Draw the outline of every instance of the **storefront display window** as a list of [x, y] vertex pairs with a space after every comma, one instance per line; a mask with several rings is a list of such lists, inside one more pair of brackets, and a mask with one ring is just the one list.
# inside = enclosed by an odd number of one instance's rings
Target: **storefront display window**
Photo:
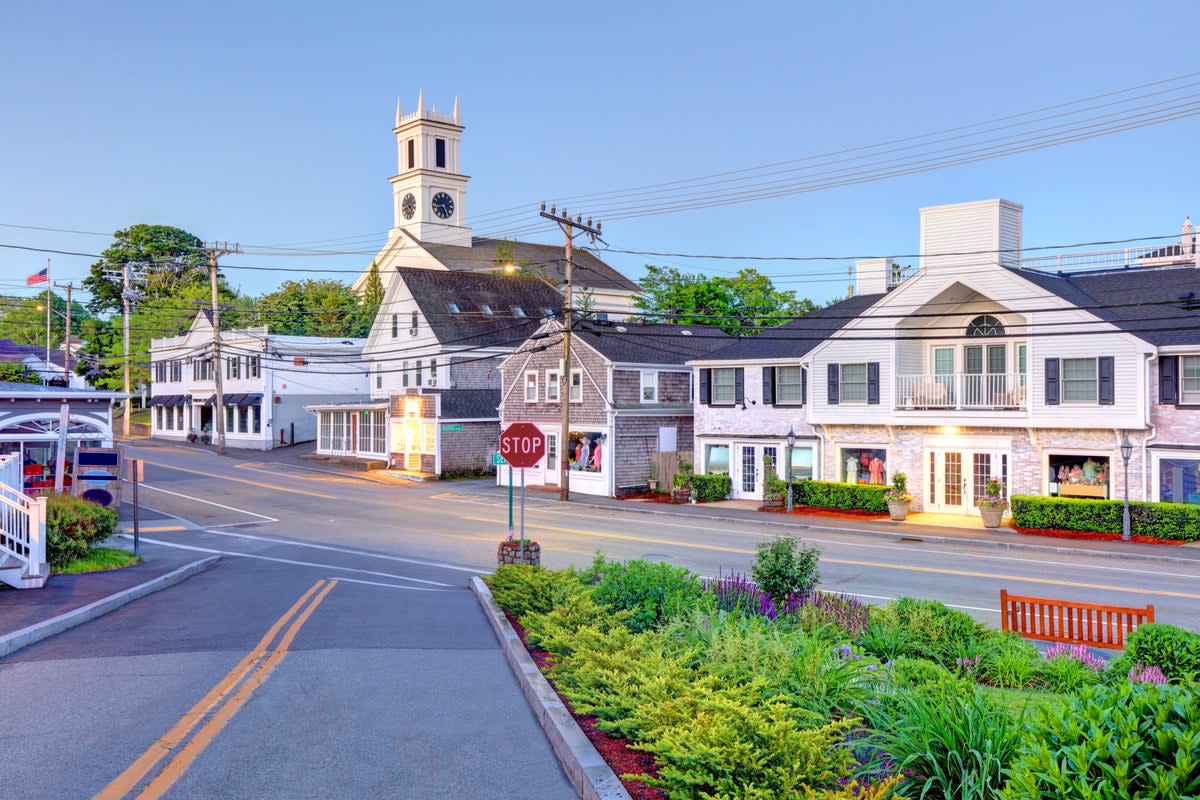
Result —
[[605, 434], [595, 431], [578, 431], [571, 433], [568, 440], [567, 455], [569, 463], [569, 469], [587, 472], [601, 472], [606, 464], [607, 438]]
[[1159, 473], [1159, 501], [1200, 504], [1200, 459], [1192, 458], [1161, 458], [1158, 463]]
[[718, 445], [710, 444], [705, 446], [705, 474], [721, 474], [725, 475], [729, 474], [729, 445]]
[[814, 451], [812, 447], [797, 446], [792, 448], [791, 453], [791, 479], [795, 481], [813, 479], [813, 471]]
[[886, 465], [887, 458], [886, 449], [878, 448], [842, 448], [838, 468], [841, 480], [847, 483], [874, 484], [886, 484], [888, 480]]
[[1110, 460], [1108, 456], [1100, 455], [1063, 455], [1049, 454], [1048, 459], [1048, 492], [1050, 496], [1094, 498], [1105, 499], [1109, 497], [1109, 488]]

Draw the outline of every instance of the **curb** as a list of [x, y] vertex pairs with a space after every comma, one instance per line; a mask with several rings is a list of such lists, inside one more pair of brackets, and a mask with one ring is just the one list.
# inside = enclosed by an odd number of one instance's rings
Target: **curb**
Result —
[[170, 572], [68, 612], [0, 637], [0, 659], [18, 650], [94, 619], [140, 598], [174, 585], [193, 575], [209, 568], [219, 560], [221, 556], [209, 556], [178, 568]]
[[630, 796], [614, 772], [599, 754], [532, 659], [515, 631], [499, 608], [486, 584], [478, 577], [471, 577], [469, 584], [491, 625], [526, 698], [539, 721], [567, 776], [582, 800], [629, 800]]

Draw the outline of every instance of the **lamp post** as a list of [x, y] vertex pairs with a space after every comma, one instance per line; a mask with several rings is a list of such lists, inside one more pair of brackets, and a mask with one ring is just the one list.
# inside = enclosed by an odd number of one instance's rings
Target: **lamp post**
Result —
[[789, 426], [789, 430], [786, 437], [787, 451], [786, 455], [787, 459], [787, 467], [786, 471], [787, 479], [787, 512], [792, 514], [793, 508], [792, 464], [792, 450], [795, 444], [796, 436], [792, 426]]
[[1124, 495], [1122, 529], [1122, 539], [1126, 541], [1131, 540], [1131, 528], [1129, 504], [1128, 472], [1129, 462], [1132, 454], [1133, 446], [1126, 434], [1119, 447], [1124, 466]]

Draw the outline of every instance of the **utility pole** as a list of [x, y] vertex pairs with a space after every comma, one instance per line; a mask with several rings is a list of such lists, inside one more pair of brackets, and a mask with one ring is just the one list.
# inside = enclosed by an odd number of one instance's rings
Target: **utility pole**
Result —
[[47, 262], [47, 266], [46, 313], [46, 363], [48, 369], [51, 363], [50, 357], [51, 351], [52, 319], [52, 294], [51, 290], [53, 283], [51, 276], [51, 261], [48, 257]]
[[601, 235], [602, 223], [598, 222], [593, 226], [591, 217], [584, 223], [582, 215], [576, 215], [573, 221], [565, 207], [560, 215], [555, 205], [547, 213], [545, 203], [541, 203], [540, 216], [558, 224], [565, 234], [564, 302], [563, 356], [559, 372], [561, 415], [561, 425], [558, 446], [560, 461], [560, 500], [566, 501], [570, 499], [569, 476], [569, 456], [567, 445], [570, 432], [571, 353], [570, 348], [573, 325], [573, 299], [572, 276], [573, 242], [577, 230], [589, 235], [592, 241]]
[[65, 284], [57, 283], [53, 285], [65, 289], [66, 306], [65, 319], [65, 332], [63, 345], [64, 355], [63, 378], [64, 376], [65, 385], [69, 387], [70, 372], [70, 352], [69, 347], [70, 343], [72, 316], [72, 299], [73, 281], [69, 281]]
[[145, 281], [145, 273], [139, 268], [151, 266], [144, 262], [125, 261], [120, 270], [104, 270], [105, 276], [111, 280], [120, 280], [122, 285], [123, 339], [123, 389], [125, 396], [123, 403], [123, 438], [128, 439], [131, 435], [132, 400], [130, 362], [130, 315], [132, 306], [143, 297], [143, 292], [132, 285]]
[[218, 291], [218, 257], [229, 254], [238, 254], [242, 252], [239, 245], [214, 241], [205, 246], [209, 257], [209, 272], [210, 276], [213, 336], [213, 371], [215, 386], [214, 415], [214, 430], [217, 436], [218, 453], [222, 455], [226, 452], [225, 425], [220, 334], [220, 311]]

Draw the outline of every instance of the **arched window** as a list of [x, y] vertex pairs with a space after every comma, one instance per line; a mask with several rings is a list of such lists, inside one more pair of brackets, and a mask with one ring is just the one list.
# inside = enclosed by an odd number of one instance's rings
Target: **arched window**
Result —
[[1004, 334], [1004, 327], [1001, 321], [995, 316], [986, 314], [978, 316], [971, 321], [966, 330], [967, 337], [980, 336], [999, 336]]

